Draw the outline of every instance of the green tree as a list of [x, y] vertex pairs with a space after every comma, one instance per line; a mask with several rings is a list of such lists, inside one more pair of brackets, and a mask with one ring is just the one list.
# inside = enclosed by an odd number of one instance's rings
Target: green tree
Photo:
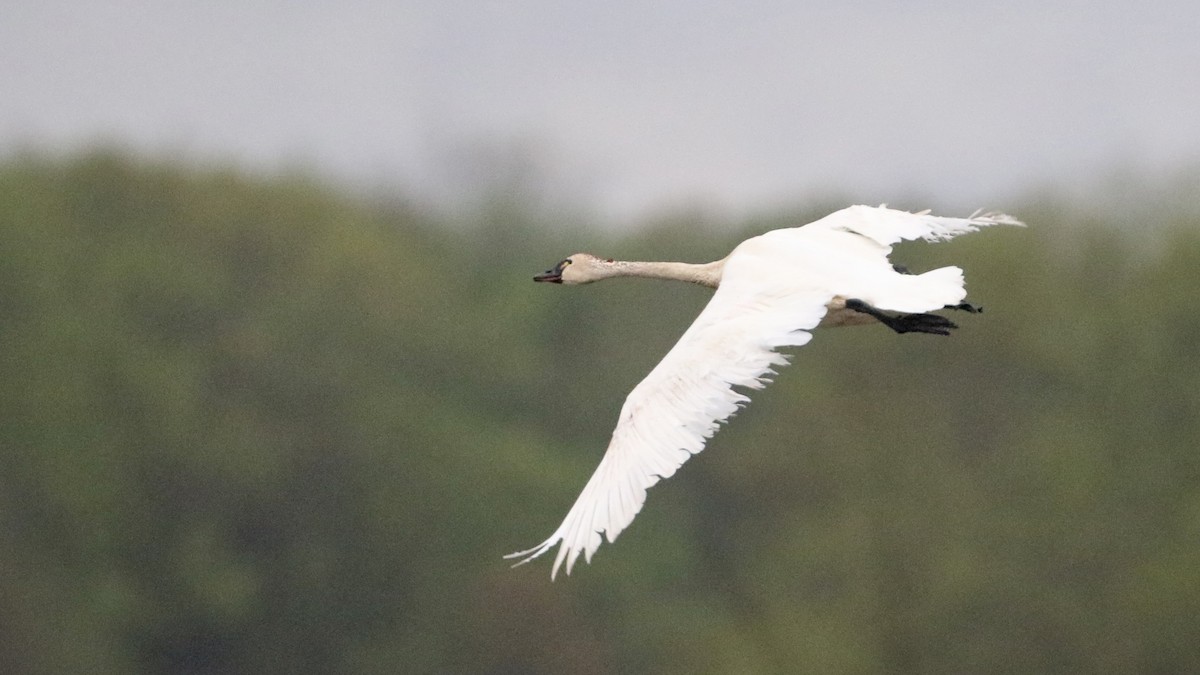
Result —
[[1200, 306], [1193, 289], [1200, 262], [1200, 210], [1183, 187], [1147, 242], [1087, 208], [1045, 200], [1012, 207], [1031, 228], [985, 232], [938, 246], [905, 245], [896, 256], [917, 270], [952, 262], [967, 268], [972, 298], [988, 308], [949, 339], [894, 335], [882, 328], [822, 330], [768, 388], [675, 477], [654, 489], [635, 525], [570, 578], [551, 584], [543, 561], [510, 571], [499, 557], [551, 532], [597, 463], [624, 395], [657, 362], [708, 299], [705, 289], [632, 281], [574, 289], [533, 287], [528, 277], [575, 249], [631, 258], [715, 259], [745, 236], [820, 215], [817, 211], [781, 211], [737, 224], [680, 211], [622, 237], [557, 226], [557, 215], [508, 199], [482, 199], [476, 212], [452, 217], [344, 193], [305, 176], [259, 177], [98, 152], [63, 159], [9, 158], [0, 172], [0, 670], [37, 673], [554, 672], [1184, 672], [1200, 668], [1193, 618], [1200, 609], [1200, 421]]

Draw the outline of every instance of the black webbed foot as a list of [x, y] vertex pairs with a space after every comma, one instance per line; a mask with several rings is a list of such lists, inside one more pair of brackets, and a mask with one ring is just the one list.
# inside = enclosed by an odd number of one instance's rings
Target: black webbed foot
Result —
[[944, 309], [951, 309], [969, 312], [974, 314], [983, 313], [983, 306], [974, 306], [965, 302], [954, 305], [946, 305]]
[[951, 330], [958, 328], [957, 324], [940, 315], [925, 313], [918, 314], [907, 314], [894, 317], [884, 323], [898, 333], [917, 332], [949, 336]]
[[950, 335], [950, 330], [958, 327], [955, 323], [940, 315], [924, 313], [891, 315], [860, 300], [850, 299], [844, 303], [847, 309], [870, 315], [899, 334], [914, 332], [926, 333], [940, 335]]

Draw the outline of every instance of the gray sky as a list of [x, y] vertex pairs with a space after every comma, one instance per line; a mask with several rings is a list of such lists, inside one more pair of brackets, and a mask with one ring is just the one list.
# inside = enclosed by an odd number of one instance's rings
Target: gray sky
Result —
[[482, 156], [530, 153], [548, 187], [620, 216], [700, 198], [707, 205], [743, 210], [835, 192], [855, 201], [880, 202], [920, 197], [934, 206], [997, 206], [1030, 186], [1095, 178], [1118, 166], [1162, 173], [1200, 162], [1200, 9], [1196, 0], [1133, 2], [792, 2], [691, 0], [579, 2], [575, 0], [485, 1], [123, 0], [108, 1], [0, 0], [0, 154], [31, 145], [62, 149], [106, 138], [144, 149], [268, 168], [300, 162], [330, 174], [436, 193], [481, 181], [496, 167]]

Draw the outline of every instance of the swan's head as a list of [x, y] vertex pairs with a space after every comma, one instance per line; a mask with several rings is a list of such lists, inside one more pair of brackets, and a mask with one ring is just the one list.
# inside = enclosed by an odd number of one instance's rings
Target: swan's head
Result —
[[614, 261], [610, 259], [604, 259], [585, 253], [578, 253], [565, 258], [552, 268], [540, 274], [533, 277], [533, 281], [574, 285], [588, 283], [613, 276], [613, 269]]

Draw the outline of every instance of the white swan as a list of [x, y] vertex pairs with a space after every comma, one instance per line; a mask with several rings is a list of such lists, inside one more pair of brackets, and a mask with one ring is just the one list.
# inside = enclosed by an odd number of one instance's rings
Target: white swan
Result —
[[539, 546], [504, 557], [521, 559], [516, 566], [537, 558], [561, 542], [551, 573], [552, 581], [565, 560], [568, 575], [582, 552], [589, 563], [604, 534], [611, 543], [642, 508], [648, 487], [670, 476], [714, 434], [719, 425], [750, 399], [732, 387], [762, 388], [777, 367], [788, 361], [776, 348], [805, 345], [818, 325], [850, 325], [880, 321], [899, 333], [918, 332], [946, 335], [956, 325], [947, 318], [926, 312], [947, 308], [979, 311], [966, 303], [962, 269], [950, 266], [915, 275], [887, 261], [892, 245], [902, 240], [940, 241], [990, 225], [1023, 225], [1011, 216], [995, 213], [956, 219], [855, 205], [801, 227], [771, 231], [742, 242], [725, 259], [705, 264], [615, 261], [581, 253], [570, 256], [533, 280], [566, 284], [583, 284], [609, 278], [627, 276], [680, 280], [717, 288], [711, 300], [666, 356], [627, 396], [604, 458], [557, 530]]

